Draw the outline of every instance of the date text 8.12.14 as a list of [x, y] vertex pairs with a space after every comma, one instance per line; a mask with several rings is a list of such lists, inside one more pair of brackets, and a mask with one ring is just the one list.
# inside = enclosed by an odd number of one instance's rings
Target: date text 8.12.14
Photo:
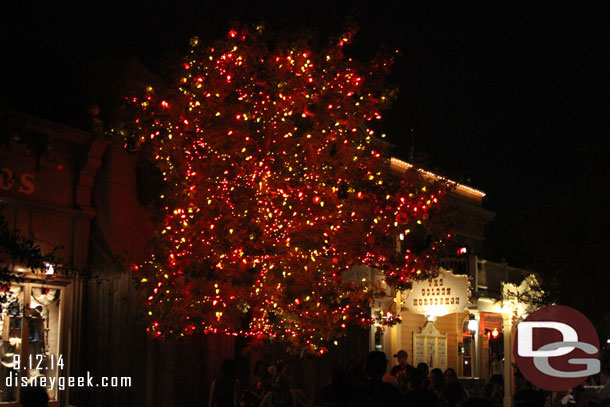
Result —
[[56, 356], [52, 354], [47, 357], [43, 354], [31, 354], [22, 360], [21, 356], [17, 354], [12, 355], [13, 360], [13, 364], [12, 368], [15, 370], [50, 370], [59, 369], [63, 371], [64, 365], [63, 355]]

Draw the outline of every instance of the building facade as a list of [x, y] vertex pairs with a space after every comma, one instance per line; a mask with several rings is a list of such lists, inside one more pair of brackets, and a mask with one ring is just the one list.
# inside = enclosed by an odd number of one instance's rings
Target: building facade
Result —
[[[207, 336], [191, 337], [179, 343], [164, 343], [148, 340], [143, 322], [143, 309], [130, 265], [142, 263], [148, 256], [148, 245], [153, 236], [151, 213], [138, 199], [137, 171], [140, 155], [128, 153], [123, 147], [102, 136], [99, 126], [90, 131], [83, 131], [22, 114], [2, 114], [0, 153], [0, 210], [10, 229], [33, 241], [45, 255], [54, 251], [61, 263], [54, 269], [29, 270], [25, 264], [9, 264], [14, 277], [8, 291], [0, 294], [0, 406], [19, 406], [20, 379], [45, 375], [52, 406], [166, 406], [185, 405], [194, 400], [205, 400], [212, 380], [223, 360], [236, 354], [234, 338]], [[56, 380], [62, 377], [93, 377], [94, 387], [58, 386]], [[115, 387], [100, 387], [102, 378], [115, 379], [120, 383]]]
[[[2, 344], [0, 348], [0, 405], [16, 406], [19, 394], [19, 383], [22, 378], [43, 376], [50, 382], [62, 376], [74, 375], [78, 368], [75, 363], [83, 352], [82, 345], [85, 334], [82, 327], [83, 294], [89, 260], [89, 241], [91, 222], [96, 215], [91, 203], [93, 179], [101, 163], [101, 156], [107, 144], [90, 134], [24, 115], [15, 115], [3, 118], [3, 125], [10, 123], [15, 130], [8, 134], [2, 134], [3, 144], [0, 150], [0, 200], [1, 210], [9, 229], [18, 230], [22, 236], [32, 239], [44, 255], [55, 251], [62, 263], [57, 267], [48, 267], [42, 270], [32, 270], [25, 264], [15, 263], [8, 265], [15, 276], [10, 288], [1, 298], [0, 328]], [[52, 406], [68, 405], [68, 392], [61, 391], [56, 386], [49, 391]]]
[[[411, 290], [399, 292], [388, 289], [386, 297], [377, 299], [372, 313], [380, 315], [390, 311], [400, 314], [401, 323], [390, 327], [378, 323], [371, 328], [370, 349], [383, 350], [390, 361], [399, 350], [405, 350], [409, 355], [409, 363], [416, 366], [420, 363], [426, 363], [429, 369], [438, 368], [444, 371], [449, 368], [454, 370], [473, 395], [482, 395], [493, 374], [498, 373], [501, 366], [504, 389], [503, 402], [506, 407], [512, 405], [513, 380], [512, 357], [512, 346], [516, 322], [534, 308], [540, 288], [535, 276], [525, 270], [479, 258], [483, 248], [485, 224], [493, 219], [494, 214], [482, 207], [483, 192], [454, 182], [454, 187], [449, 198], [454, 203], [453, 223], [457, 231], [457, 240], [464, 246], [454, 258], [440, 259], [441, 270], [437, 278], [415, 283]], [[397, 173], [410, 168], [410, 164], [392, 158], [392, 165]], [[373, 270], [369, 270], [371, 279], [384, 280]], [[523, 293], [529, 293], [527, 302], [523, 298]], [[431, 173], [424, 173], [429, 177], [439, 177]]]

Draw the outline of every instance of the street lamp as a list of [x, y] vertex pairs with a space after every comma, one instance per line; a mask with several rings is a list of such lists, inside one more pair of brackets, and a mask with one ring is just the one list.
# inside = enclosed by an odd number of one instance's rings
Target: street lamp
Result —
[[474, 337], [478, 329], [478, 322], [473, 314], [470, 314], [469, 316], [468, 325], [468, 329]]

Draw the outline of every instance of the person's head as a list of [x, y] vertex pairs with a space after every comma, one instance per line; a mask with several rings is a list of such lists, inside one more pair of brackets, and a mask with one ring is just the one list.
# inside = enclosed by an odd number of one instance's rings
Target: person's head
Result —
[[[546, 401], [551, 402], [551, 397], [546, 397], [547, 401], [541, 392], [537, 397], [532, 394], [528, 392], [522, 393], [521, 391], [517, 391], [513, 398], [513, 407], [543, 407], [546, 405]], [[553, 401], [555, 404], [556, 400]]]
[[384, 352], [378, 351], [371, 351], [366, 358], [365, 367], [365, 371], [368, 376], [373, 379], [381, 379], [383, 375], [386, 371], [388, 361]]
[[397, 359], [400, 366], [405, 366], [407, 365], [408, 357], [408, 353], [404, 350], [400, 350], [393, 356]]
[[277, 374], [285, 374], [287, 369], [287, 366], [282, 359], [278, 359], [275, 364], [275, 369], [276, 367]]
[[503, 377], [499, 375], [495, 375], [491, 377], [490, 383], [491, 383], [495, 386], [503, 386], [504, 382], [503, 381]]
[[417, 390], [423, 388], [424, 383], [426, 377], [423, 371], [418, 368], [412, 371], [410, 376], [409, 379], [408, 386], [410, 390]]
[[516, 390], [520, 390], [531, 389], [532, 387], [531, 383], [528, 382], [520, 371], [516, 370], [514, 375], [515, 383], [515, 388]]
[[446, 383], [457, 381], [457, 375], [456, 371], [452, 368], [447, 368], [444, 373], [444, 379]]
[[430, 371], [429, 377], [430, 383], [433, 388], [441, 388], [444, 384], [444, 379], [443, 372], [440, 368], [435, 368]]
[[45, 388], [40, 386], [29, 386], [27, 387], [22, 387], [20, 391], [20, 402], [22, 407], [44, 407], [48, 406], [49, 398], [47, 392]]
[[453, 405], [463, 402], [467, 396], [461, 384], [457, 381], [451, 381], [453, 382], [448, 382], [444, 385], [442, 393], [445, 399], [449, 401]]
[[258, 360], [255, 365], [253, 371], [254, 376], [259, 377], [266, 371], [268, 367], [268, 363], [262, 360]]
[[342, 368], [340, 367], [335, 369], [331, 378], [331, 385], [336, 388], [344, 389], [349, 387], [351, 383], [351, 377], [349, 373]]
[[273, 386], [273, 391], [280, 392], [285, 392], [290, 391], [291, 385], [292, 387], [292, 382], [291, 380], [288, 376], [284, 375], [279, 375], [274, 379]]
[[423, 362], [421, 362], [417, 365], [417, 369], [423, 372], [426, 378], [428, 376], [429, 372], [429, 368], [427, 364]]
[[356, 372], [361, 372], [363, 368], [362, 360], [360, 359], [350, 359], [346, 364], [346, 371], [353, 375]]

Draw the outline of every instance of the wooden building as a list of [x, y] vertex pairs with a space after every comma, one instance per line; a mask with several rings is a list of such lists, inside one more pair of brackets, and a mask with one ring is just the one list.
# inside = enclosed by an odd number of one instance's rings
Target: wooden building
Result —
[[[33, 273], [24, 264], [10, 264], [16, 278], [9, 291], [2, 296], [0, 329], [2, 338], [0, 376], [0, 406], [18, 406], [18, 378], [42, 375], [50, 380], [74, 374], [78, 368], [76, 363], [83, 351], [82, 345], [86, 334], [82, 329], [83, 293], [86, 288], [86, 273], [89, 263], [89, 240], [91, 224], [95, 214], [91, 200], [94, 177], [101, 163], [101, 156], [107, 144], [91, 134], [23, 115], [3, 117], [3, 130], [12, 129], [10, 133], [1, 134], [4, 142], [0, 150], [0, 201], [2, 213], [11, 229], [18, 229], [23, 236], [33, 239], [45, 254], [57, 248], [57, 254], [62, 260], [61, 267], [44, 269]], [[67, 393], [58, 391], [56, 386], [50, 393], [52, 406], [68, 405]]]
[[[2, 117], [3, 144], [0, 148], [0, 201], [2, 213], [10, 228], [33, 240], [45, 255], [56, 248], [61, 264], [57, 269], [31, 271], [21, 264], [11, 265], [15, 278], [9, 291], [2, 296], [0, 330], [2, 345], [0, 349], [0, 406], [18, 406], [20, 378], [43, 374], [49, 381], [70, 377], [94, 377], [94, 387], [48, 385], [52, 406], [135, 406], [162, 406], [185, 405], [190, 401], [205, 399], [208, 385], [224, 357], [234, 355], [233, 339], [209, 337], [192, 338], [177, 345], [156, 343], [147, 340], [144, 328], [138, 324], [142, 312], [128, 264], [143, 260], [153, 230], [149, 213], [136, 198], [135, 171], [138, 157], [130, 154], [95, 132], [86, 132], [30, 116], [10, 113]], [[128, 378], [123, 387], [100, 387], [102, 377]], [[20, 355], [21, 369], [16, 368], [14, 354]]]

